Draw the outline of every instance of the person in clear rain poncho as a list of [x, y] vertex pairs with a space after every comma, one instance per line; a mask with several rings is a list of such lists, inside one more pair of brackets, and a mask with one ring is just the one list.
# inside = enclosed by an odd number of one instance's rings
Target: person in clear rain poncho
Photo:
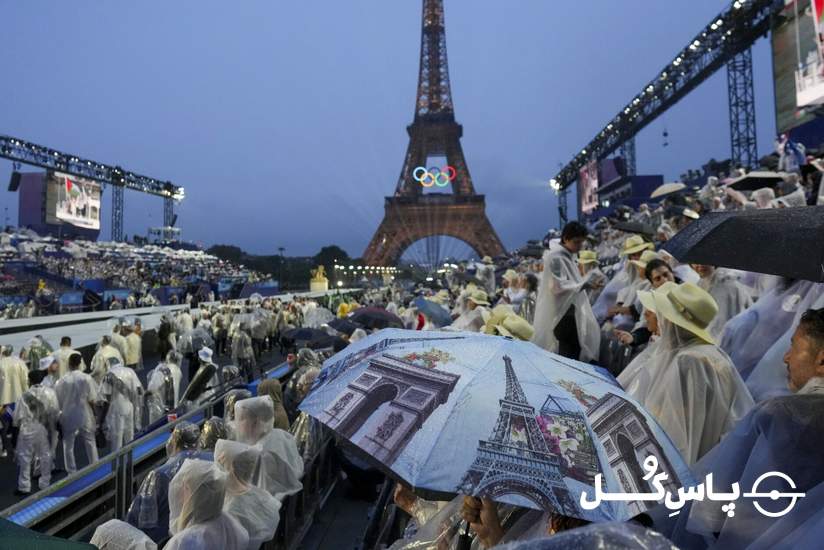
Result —
[[213, 453], [197, 449], [200, 433], [199, 427], [189, 422], [183, 421], [176, 425], [166, 445], [167, 460], [163, 465], [151, 471], [144, 479], [129, 508], [126, 521], [144, 532], [154, 541], [159, 544], [169, 537], [169, 484], [186, 459], [195, 458], [202, 460], [213, 460]]
[[227, 439], [227, 434], [226, 425], [223, 419], [219, 417], [213, 416], [204, 422], [201, 428], [200, 435], [198, 440], [197, 449], [201, 451], [214, 452], [217, 441], [223, 439]]
[[242, 322], [233, 335], [231, 343], [233, 363], [242, 369], [248, 380], [254, 379], [254, 369], [256, 362], [252, 344], [252, 340], [249, 331], [249, 327], [247, 322]]
[[600, 342], [600, 331], [586, 292], [595, 271], [588, 272], [587, 278], [582, 278], [575, 262], [575, 256], [580, 250], [587, 235], [586, 227], [577, 222], [570, 222], [563, 229], [560, 244], [551, 243], [543, 258], [544, 267], [539, 288], [535, 311], [533, 343], [547, 350], [570, 358], [587, 362], [598, 359]]
[[143, 387], [134, 370], [116, 362], [110, 368], [100, 386], [100, 394], [108, 403], [108, 407], [103, 424], [103, 429], [109, 445], [109, 452], [115, 452], [134, 439], [135, 429], [140, 427], [141, 420]]
[[53, 456], [49, 439], [49, 431], [48, 427], [53, 425], [55, 415], [53, 390], [39, 386], [34, 386], [21, 394], [16, 403], [13, 418], [13, 425], [19, 428], [16, 449], [16, 455], [19, 471], [16, 494], [21, 495], [29, 494], [31, 490], [31, 472], [33, 459], [39, 459], [40, 469], [39, 488], [44, 489], [50, 485]]
[[[61, 340], [59, 348], [52, 354], [58, 361], [59, 365], [59, 376], [62, 377], [68, 372], [68, 361], [70, 356], [74, 354], [79, 354], [79, 352], [73, 349], [71, 338], [64, 336]], [[87, 370], [85, 362], [81, 360], [81, 370], [85, 371]]]
[[635, 387], [629, 386], [626, 392], [638, 401], [653, 415], [681, 453], [687, 464], [693, 464], [716, 444], [753, 405], [753, 399], [727, 355], [717, 346], [707, 330], [717, 312], [717, 305], [707, 292], [692, 283], [684, 283], [673, 287], [663, 287], [653, 292], [655, 309], [661, 337], [646, 357], [642, 368], [647, 369], [648, 383]]
[[121, 364], [125, 364], [124, 360], [117, 348], [112, 345], [111, 335], [103, 335], [98, 345], [97, 350], [91, 361], [91, 376], [99, 385], [109, 369], [110, 365], [114, 362]]
[[274, 427], [283, 430], [289, 430], [290, 422], [283, 404], [283, 396], [282, 387], [280, 381], [276, 379], [265, 379], [258, 386], [258, 396], [268, 395], [272, 399], [275, 408], [274, 423]]
[[181, 361], [180, 355], [172, 349], [167, 354], [164, 362], [160, 363], [148, 374], [145, 400], [150, 424], [163, 416], [170, 410], [174, 409], [178, 402], [182, 373], [179, 366]]
[[264, 490], [255, 486], [252, 482], [257, 464], [260, 458], [260, 448], [238, 442], [226, 440], [219, 440], [215, 448], [215, 462], [228, 472], [223, 510], [236, 519], [246, 530], [249, 536], [249, 550], [257, 550], [262, 543], [273, 538], [279, 522], [280, 501]]
[[169, 502], [170, 508], [169, 529], [173, 536], [164, 548], [170, 550], [246, 550], [249, 546], [249, 535], [239, 522], [223, 510], [226, 490], [226, 475], [214, 463], [195, 459], [187, 459], [172, 480], [169, 487]]
[[274, 416], [274, 405], [269, 395], [239, 401], [235, 406], [237, 440], [248, 445], [257, 445], [261, 451], [254, 479], [255, 485], [266, 490], [278, 499], [297, 492], [303, 487], [300, 479], [303, 475], [303, 460], [297, 448], [294, 437], [289, 432], [273, 428]]
[[725, 270], [705, 265], [692, 265], [693, 269], [698, 272], [701, 278], [697, 284], [711, 295], [717, 303], [719, 311], [708, 330], [711, 335], [715, 338], [719, 337], [728, 321], [752, 305], [752, 298], [749, 290]]
[[[4, 346], [0, 346], [0, 417], [7, 408], [12, 406], [28, 388], [29, 384], [28, 375], [28, 369], [25, 364], [20, 358], [13, 355], [13, 347], [9, 345]], [[6, 456], [3, 440], [5, 438], [0, 434], [0, 456]]]
[[720, 339], [720, 346], [730, 357], [743, 379], [747, 382], [755, 367], [774, 343], [785, 333], [792, 328], [793, 323], [822, 293], [824, 285], [806, 281], [784, 280], [771, 289], [750, 307], [728, 321]]
[[148, 536], [138, 529], [121, 520], [113, 519], [98, 526], [95, 531], [90, 540], [90, 544], [94, 545], [100, 550], [157, 550], [157, 545]]
[[678, 550], [666, 537], [654, 531], [633, 523], [605, 522], [580, 527], [542, 538], [528, 539], [522, 541], [509, 543], [501, 546], [501, 550], [661, 550]]
[[82, 358], [78, 352], [69, 357], [69, 372], [58, 380], [55, 389], [61, 409], [60, 424], [62, 429], [64, 461], [67, 472], [72, 473], [77, 470], [74, 451], [75, 439], [79, 437], [84, 446], [89, 464], [97, 462], [98, 456], [95, 438], [96, 422], [92, 406], [98, 401], [97, 385], [91, 377], [80, 370]]
[[227, 433], [227, 437], [230, 439], [236, 439], [236, 433], [235, 410], [236, 403], [244, 399], [251, 398], [252, 396], [251, 392], [246, 389], [232, 389], [224, 397], [224, 416], [223, 418]]
[[[669, 510], [654, 510], [655, 526], [682, 548], [750, 549], [793, 548], [820, 548], [824, 530], [824, 457], [821, 451], [821, 442], [824, 437], [824, 308], [804, 312], [783, 359], [787, 365], [785, 380], [791, 395], [768, 399], [755, 406], [716, 447], [709, 452], [693, 469], [696, 479], [702, 481], [712, 472], [712, 485], [726, 491], [736, 482], [742, 493], [806, 493], [802, 499], [789, 501], [788, 497], [740, 498], [734, 502], [733, 515], [721, 509], [726, 502], [708, 500], [695, 501], [674, 520], [667, 520]], [[774, 473], [788, 475], [794, 485]], [[778, 515], [769, 516], [754, 507], [757, 503], [765, 512]]]

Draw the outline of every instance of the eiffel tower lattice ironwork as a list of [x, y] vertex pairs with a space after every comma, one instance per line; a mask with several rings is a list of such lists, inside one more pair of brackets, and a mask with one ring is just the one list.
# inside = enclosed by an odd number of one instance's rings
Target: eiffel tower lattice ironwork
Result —
[[[495, 256], [504, 253], [504, 247], [486, 215], [484, 195], [476, 194], [460, 143], [463, 127], [455, 121], [448, 69], [444, 17], [443, 0], [423, 0], [423, 16], [419, 76], [414, 121], [407, 129], [410, 139], [401, 173], [393, 197], [385, 197], [385, 213], [384, 218], [363, 255], [364, 262], [371, 265], [395, 265], [405, 250], [416, 241], [433, 236], [450, 236], [466, 242], [480, 256]], [[425, 167], [429, 156], [445, 156], [447, 165], [456, 170], [451, 183], [451, 194], [441, 193], [424, 194], [422, 184], [413, 178], [416, 167]]]
[[559, 456], [551, 453], [537, 422], [534, 407], [529, 404], [512, 366], [511, 358], [503, 355], [506, 377], [506, 389], [504, 398], [499, 400], [500, 406], [499, 417], [491, 435], [486, 441], [479, 441], [475, 459], [457, 489], [460, 493], [494, 497], [506, 495], [519, 495], [528, 499], [545, 510], [552, 510], [565, 515], [574, 515], [579, 512], [577, 505], [570, 495], [563, 478]]

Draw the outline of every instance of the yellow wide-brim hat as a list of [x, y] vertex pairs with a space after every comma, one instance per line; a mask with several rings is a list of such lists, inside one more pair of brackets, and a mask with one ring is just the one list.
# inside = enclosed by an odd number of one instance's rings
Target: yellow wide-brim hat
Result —
[[487, 334], [495, 334], [495, 327], [503, 322], [506, 317], [511, 315], [515, 315], [514, 309], [511, 305], [502, 303], [497, 305], [492, 309], [483, 329], [483, 332]]
[[655, 259], [659, 259], [660, 257], [657, 253], [652, 250], [645, 250], [641, 256], [638, 260], [631, 260], [631, 262], [637, 266], [642, 269], [646, 269], [647, 264], [651, 261]]
[[534, 329], [525, 319], [515, 314], [506, 317], [501, 324], [496, 325], [495, 328], [501, 336], [509, 337], [525, 341], [530, 341], [534, 334]]
[[633, 235], [625, 240], [620, 254], [623, 256], [634, 254], [645, 250], [654, 248], [653, 244], [646, 241], [639, 235]]
[[654, 291], [655, 309], [657, 315], [690, 332], [709, 344], [715, 344], [715, 340], [707, 329], [718, 312], [718, 305], [712, 296], [707, 292], [693, 283], [686, 282], [675, 286], [664, 292]]
[[657, 313], [655, 306], [655, 302], [653, 294], [657, 292], [667, 293], [674, 287], [678, 285], [671, 281], [667, 281], [660, 287], [658, 289], [646, 291], [638, 291], [637, 295], [644, 309], [650, 310], [654, 313]]
[[580, 250], [578, 257], [578, 264], [584, 264], [597, 263], [598, 261], [597, 253], [592, 250]]
[[490, 305], [488, 300], [488, 296], [486, 292], [482, 290], [474, 290], [469, 297], [469, 300], [473, 301], [476, 305]]

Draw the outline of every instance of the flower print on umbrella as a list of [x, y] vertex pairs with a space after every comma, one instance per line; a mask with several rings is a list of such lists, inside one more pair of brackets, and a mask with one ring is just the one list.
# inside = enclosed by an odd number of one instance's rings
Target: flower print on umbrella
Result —
[[431, 369], [436, 367], [440, 363], [446, 363], [452, 361], [454, 358], [448, 353], [444, 351], [433, 348], [428, 351], [419, 353], [417, 352], [413, 352], [403, 356], [403, 359], [417, 365]]

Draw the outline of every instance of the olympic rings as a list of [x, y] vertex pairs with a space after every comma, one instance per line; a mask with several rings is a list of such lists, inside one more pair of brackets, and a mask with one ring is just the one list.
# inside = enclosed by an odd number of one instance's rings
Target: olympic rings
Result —
[[412, 171], [413, 179], [418, 182], [424, 187], [429, 188], [433, 186], [441, 187], [445, 187], [456, 178], [457, 173], [454, 167], [448, 165], [443, 169], [433, 167], [428, 169], [422, 166], [418, 166]]

